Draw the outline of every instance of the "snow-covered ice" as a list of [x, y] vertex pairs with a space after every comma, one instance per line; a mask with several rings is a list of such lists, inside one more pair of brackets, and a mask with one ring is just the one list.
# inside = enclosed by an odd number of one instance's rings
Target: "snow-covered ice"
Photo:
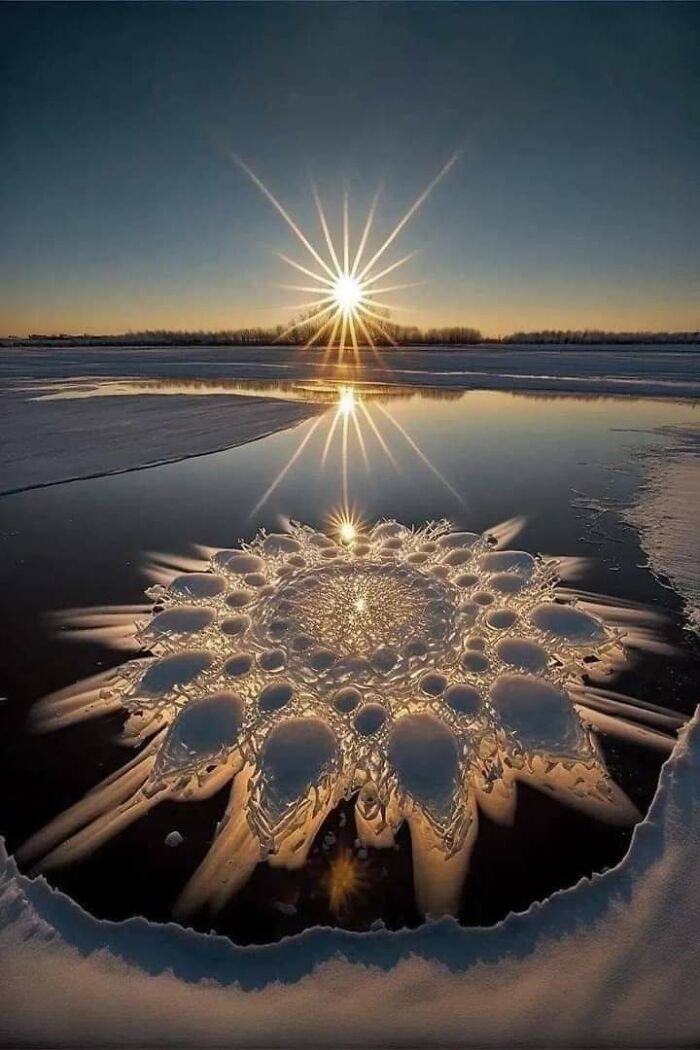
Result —
[[684, 599], [689, 620], [696, 631], [700, 631], [700, 529], [698, 525], [698, 509], [700, 505], [700, 425], [664, 428], [660, 431], [665, 440], [645, 453], [646, 480], [636, 501], [626, 512], [626, 519], [638, 529], [641, 543], [648, 556], [650, 568], [658, 575], [667, 579]]

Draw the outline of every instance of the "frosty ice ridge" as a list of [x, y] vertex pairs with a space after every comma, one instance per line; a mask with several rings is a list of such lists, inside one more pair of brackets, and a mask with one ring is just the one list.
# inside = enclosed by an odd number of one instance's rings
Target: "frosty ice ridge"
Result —
[[513, 821], [518, 781], [528, 783], [602, 820], [630, 824], [640, 815], [606, 770], [593, 726], [669, 750], [673, 737], [636, 723], [647, 721], [668, 731], [681, 721], [589, 685], [625, 662], [625, 645], [659, 644], [642, 614], [600, 601], [596, 605], [557, 585], [570, 561], [499, 549], [507, 534], [454, 532], [446, 521], [410, 529], [393, 520], [367, 527], [343, 525], [326, 533], [293, 522], [286, 533], [262, 533], [239, 548], [207, 552], [208, 562], [182, 561], [188, 572], [157, 569], [158, 583], [147, 592], [154, 605], [73, 614], [83, 634], [152, 653], [49, 697], [36, 710], [36, 727], [45, 730], [120, 709], [127, 711], [123, 743], [141, 749], [134, 759], [28, 841], [20, 851], [20, 860], [38, 860], [41, 871], [82, 857], [163, 800], [204, 800], [231, 781], [230, 800], [211, 847], [179, 898], [177, 914], [221, 906], [244, 884], [259, 861], [290, 868], [303, 865], [322, 822], [341, 799], [355, 798], [356, 835], [366, 847], [389, 848], [404, 820], [410, 827], [417, 904], [425, 914], [454, 913], [477, 833], [479, 809], [499, 823]]

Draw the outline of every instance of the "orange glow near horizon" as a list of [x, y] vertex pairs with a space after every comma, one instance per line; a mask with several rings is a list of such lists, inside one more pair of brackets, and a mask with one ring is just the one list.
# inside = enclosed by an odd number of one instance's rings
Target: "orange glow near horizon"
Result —
[[[104, 292], [91, 294], [89, 303], [84, 301], [82, 290], [68, 288], [57, 302], [45, 293], [17, 296], [0, 310], [0, 338], [25, 338], [34, 333], [115, 337], [144, 331], [201, 332], [233, 331], [246, 328], [272, 329], [285, 321], [284, 312], [248, 291], [232, 303], [231, 290], [223, 285], [220, 289], [204, 288], [195, 292], [192, 286], [174, 288], [161, 302], [122, 290], [116, 302], [114, 286], [105, 285]], [[551, 296], [544, 285], [530, 290], [530, 280], [525, 274], [523, 286], [515, 290], [505, 286], [496, 295], [484, 289], [463, 288], [458, 295], [469, 304], [468, 311], [453, 301], [444, 301], [436, 295], [428, 307], [416, 302], [411, 304], [411, 322], [422, 328], [457, 326], [473, 327], [494, 340], [518, 331], [569, 330], [599, 330], [609, 332], [675, 332], [696, 331], [700, 326], [700, 314], [695, 302], [665, 294], [663, 300], [651, 286], [625, 294], [617, 291], [590, 297], [583, 305], [573, 298], [564, 302]], [[531, 296], [528, 303], [520, 303], [525, 290]]]

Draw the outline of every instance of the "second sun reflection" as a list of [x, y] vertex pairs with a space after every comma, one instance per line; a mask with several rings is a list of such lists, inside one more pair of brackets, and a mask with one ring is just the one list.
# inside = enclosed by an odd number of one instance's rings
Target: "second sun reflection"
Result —
[[340, 444], [340, 479], [341, 507], [339, 523], [350, 521], [352, 517], [349, 478], [353, 457], [360, 456], [368, 473], [372, 470], [373, 456], [372, 449], [387, 458], [397, 472], [400, 468], [392, 449], [392, 444], [406, 446], [441, 483], [462, 506], [465, 502], [459, 492], [432, 462], [410, 434], [386, 406], [374, 399], [368, 404], [362, 397], [361, 388], [348, 384], [337, 386], [331, 408], [312, 422], [279, 472], [251, 510], [251, 517], [261, 510], [276, 489], [302, 456], [316, 431], [326, 426], [320, 459], [321, 470], [326, 468], [331, 450]]

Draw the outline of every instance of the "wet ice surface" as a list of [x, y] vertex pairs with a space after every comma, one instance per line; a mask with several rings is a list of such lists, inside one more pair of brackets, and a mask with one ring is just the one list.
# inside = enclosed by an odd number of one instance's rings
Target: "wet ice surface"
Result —
[[[181, 918], [206, 908], [216, 913], [243, 887], [260, 861], [293, 870], [306, 864], [320, 828], [339, 803], [354, 802], [355, 833], [363, 849], [391, 850], [404, 822], [410, 829], [416, 904], [423, 915], [456, 912], [478, 832], [478, 810], [498, 824], [514, 822], [518, 784], [528, 784], [597, 819], [626, 826], [640, 814], [607, 771], [596, 731], [670, 751], [678, 721], [670, 713], [660, 728], [639, 727], [646, 714], [643, 705], [635, 722], [635, 700], [588, 686], [592, 673], [603, 678], [627, 662], [626, 646], [643, 647], [657, 642], [653, 620], [642, 634], [623, 631], [614, 621], [626, 611], [603, 601], [595, 615], [587, 602], [558, 587], [559, 560], [497, 549], [510, 527], [480, 534], [454, 531], [445, 521], [411, 529], [393, 520], [356, 527], [351, 539], [291, 522], [286, 533], [259, 533], [249, 545], [216, 551], [189, 572], [159, 570], [160, 582], [149, 590], [154, 615], [131, 622], [133, 644], [147, 646], [151, 653], [48, 697], [35, 709], [35, 726], [43, 733], [121, 710], [126, 713], [122, 741], [141, 750], [129, 763], [25, 843], [17, 856], [46, 870], [78, 862], [162, 802], [204, 801], [230, 783], [230, 799], [212, 843], [175, 904]], [[113, 619], [121, 643], [128, 614], [116, 607], [93, 630], [105, 631]], [[494, 625], [490, 592], [499, 592], [500, 618]], [[231, 630], [231, 598], [245, 609]]]
[[[493, 382], [495, 388], [511, 389], [516, 385], [521, 389], [569, 389], [577, 393], [636, 393], [647, 396], [654, 389], [677, 395], [698, 396], [698, 349], [690, 346], [641, 347], [588, 346], [584, 348], [483, 346], [466, 349], [431, 348], [427, 350], [407, 348], [383, 352], [386, 366], [403, 374], [406, 382], [424, 385], [433, 382], [459, 385], [460, 376], [465, 387]], [[215, 347], [140, 348], [86, 347], [3, 349], [3, 374], [19, 380], [74, 381], [76, 377], [137, 380], [145, 378], [206, 381], [267, 378], [292, 380], [318, 378], [327, 373], [319, 368], [321, 355], [300, 352], [299, 348]], [[362, 353], [362, 371], [371, 378], [381, 380], [383, 368], [367, 350]]]

